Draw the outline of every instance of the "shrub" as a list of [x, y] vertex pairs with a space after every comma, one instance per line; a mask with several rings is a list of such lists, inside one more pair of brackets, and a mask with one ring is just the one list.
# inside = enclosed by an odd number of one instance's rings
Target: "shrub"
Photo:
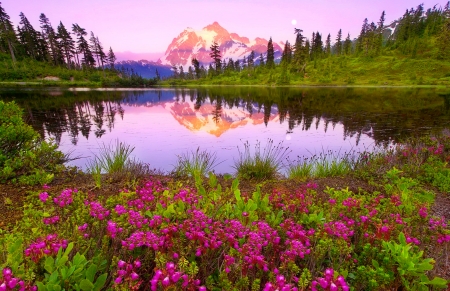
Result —
[[32, 129], [32, 127], [24, 123], [22, 119], [22, 111], [14, 102], [8, 103], [0, 102], [0, 181], [4, 182], [11, 179], [15, 182], [18, 181], [23, 184], [33, 185], [49, 183], [53, 178], [53, 174], [62, 169], [62, 164], [68, 160], [68, 156], [57, 150], [57, 145], [41, 140], [37, 132]]
[[252, 154], [250, 149], [250, 145], [248, 141], [244, 143], [244, 149], [242, 153], [238, 146], [239, 153], [239, 157], [237, 161], [235, 161], [234, 167], [236, 170], [239, 177], [246, 179], [256, 179], [258, 180], [275, 178], [281, 169], [282, 167], [282, 161], [288, 152], [288, 148], [284, 148], [281, 141], [277, 146], [273, 146], [273, 140], [270, 138], [261, 153], [261, 145], [259, 141], [256, 144], [254, 153]]
[[182, 154], [183, 155], [178, 156], [177, 164], [174, 167], [173, 173], [176, 175], [181, 176], [185, 175], [193, 177], [197, 173], [203, 176], [212, 171], [213, 171], [214, 167], [221, 163], [217, 161], [216, 153], [211, 153], [205, 150], [201, 151], [198, 147], [197, 150]]

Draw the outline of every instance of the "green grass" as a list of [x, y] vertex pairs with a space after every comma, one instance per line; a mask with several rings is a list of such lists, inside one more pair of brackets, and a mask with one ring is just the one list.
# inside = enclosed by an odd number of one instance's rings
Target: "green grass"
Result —
[[314, 155], [310, 158], [300, 157], [296, 161], [287, 163], [287, 175], [290, 179], [303, 180], [311, 178], [319, 178], [343, 176], [348, 175], [354, 167], [354, 163], [353, 155], [349, 153], [345, 153], [341, 155], [339, 151], [336, 152], [329, 151], [323, 152], [318, 155]]
[[281, 142], [275, 146], [272, 139], [269, 139], [262, 151], [261, 148], [261, 143], [258, 141], [255, 146], [255, 150], [252, 154], [250, 143], [248, 141], [244, 143], [244, 148], [242, 152], [238, 146], [239, 154], [239, 158], [235, 161], [234, 166], [237, 176], [244, 179], [253, 179], [257, 180], [272, 179], [278, 175], [282, 167], [282, 162], [288, 152], [288, 148], [284, 148]]
[[205, 150], [201, 150], [198, 147], [197, 150], [181, 154], [177, 156], [177, 163], [174, 167], [172, 174], [179, 176], [189, 176], [194, 177], [196, 173], [200, 174], [202, 176], [206, 176], [208, 173], [213, 171], [215, 167], [221, 163], [217, 159], [216, 153], [212, 153]]
[[450, 86], [450, 79], [448, 75], [450, 68], [450, 61], [437, 59], [426, 55], [418, 56], [414, 58], [400, 54], [396, 52], [386, 51], [385, 55], [369, 57], [361, 56], [333, 56], [316, 61], [316, 66], [312, 60], [306, 65], [306, 75], [300, 74], [293, 68], [288, 69], [287, 78], [288, 82], [279, 83], [282, 72], [282, 68], [278, 64], [272, 71], [265, 68], [257, 67], [239, 72], [230, 71], [214, 77], [195, 80], [167, 80], [160, 83], [164, 85], [186, 86], [211, 85], [257, 85], [280, 86], [367, 86], [371, 87], [390, 86]]

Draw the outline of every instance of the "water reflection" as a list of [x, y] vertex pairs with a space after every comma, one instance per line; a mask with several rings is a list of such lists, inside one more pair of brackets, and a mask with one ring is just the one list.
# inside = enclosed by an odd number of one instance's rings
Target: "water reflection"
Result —
[[[52, 137], [63, 149], [76, 148], [80, 153], [88, 155], [98, 147], [98, 140], [107, 141], [118, 138], [136, 146], [136, 150], [154, 164], [152, 159], [161, 154], [169, 158], [160, 160], [158, 167], [167, 168], [167, 159], [171, 160], [183, 150], [205, 146], [215, 150], [230, 150], [239, 144], [239, 139], [262, 140], [269, 137], [287, 141], [297, 155], [302, 153], [298, 148], [311, 152], [312, 148], [323, 147], [347, 148], [362, 147], [361, 143], [383, 145], [414, 135], [422, 135], [438, 131], [449, 126], [450, 118], [450, 95], [433, 89], [400, 89], [384, 88], [378, 89], [356, 88], [268, 88], [246, 87], [216, 87], [196, 89], [165, 89], [130, 91], [64, 90], [60, 89], [42, 90], [0, 90], [0, 99], [14, 100], [24, 109], [26, 121], [45, 137]], [[229, 158], [235, 154], [229, 152], [222, 155]]]

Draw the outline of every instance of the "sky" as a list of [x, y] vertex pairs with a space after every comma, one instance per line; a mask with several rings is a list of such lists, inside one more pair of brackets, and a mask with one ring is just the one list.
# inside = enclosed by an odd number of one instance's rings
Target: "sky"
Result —
[[407, 8], [415, 7], [423, 2], [426, 9], [436, 5], [445, 6], [446, 0], [418, 0], [417, 3], [410, 0], [261, 0], [110, 0], [0, 0], [2, 6], [10, 16], [16, 27], [19, 22], [19, 13], [23, 12], [37, 30], [39, 26], [39, 14], [44, 13], [49, 19], [55, 29], [61, 20], [68, 29], [75, 23], [98, 36], [106, 50], [112, 47], [119, 60], [128, 59], [143, 59], [156, 60], [163, 55], [172, 40], [188, 27], [198, 30], [216, 21], [227, 30], [252, 39], [258, 37], [267, 38], [272, 37], [275, 42], [286, 41], [294, 42], [294, 28], [301, 28], [307, 37], [317, 30], [324, 35], [331, 33], [332, 39], [336, 38], [337, 30], [342, 29], [344, 35], [350, 34], [353, 39], [358, 35], [365, 17], [371, 22], [378, 22], [382, 11], [386, 10], [386, 23], [390, 23], [403, 15]]

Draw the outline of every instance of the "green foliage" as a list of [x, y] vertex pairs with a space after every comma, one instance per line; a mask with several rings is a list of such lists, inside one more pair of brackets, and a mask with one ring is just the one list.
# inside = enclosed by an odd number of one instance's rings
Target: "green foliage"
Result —
[[392, 241], [384, 241], [382, 245], [383, 249], [383, 252], [388, 253], [393, 262], [395, 270], [400, 276], [402, 285], [406, 287], [407, 290], [429, 290], [429, 286], [431, 286], [442, 289], [447, 289], [447, 281], [437, 277], [430, 281], [426, 275], [426, 272], [433, 269], [434, 260], [430, 258], [426, 259], [422, 259], [423, 251], [413, 253], [411, 244], [407, 244], [405, 235], [401, 232], [398, 237], [399, 243]]
[[62, 168], [62, 164], [67, 160], [67, 156], [57, 150], [57, 145], [50, 142], [40, 140], [37, 132], [33, 130], [30, 126], [24, 123], [22, 119], [22, 111], [14, 102], [10, 103], [5, 103], [0, 100], [0, 181], [4, 182], [11, 179], [16, 182], [29, 185], [44, 184], [51, 182], [55, 173], [59, 172]]
[[45, 273], [45, 279], [41, 281], [36, 282], [36, 284], [40, 290], [47, 291], [70, 290], [81, 290], [86, 291], [91, 290], [96, 291], [100, 291], [106, 283], [107, 273], [98, 275], [97, 273], [103, 271], [106, 266], [106, 260], [102, 260], [99, 265], [87, 260], [85, 256], [77, 253], [73, 256], [72, 260], [69, 260], [69, 255], [73, 248], [73, 243], [70, 243], [63, 254], [62, 247], [58, 252], [55, 258], [48, 256], [45, 261], [44, 265]]
[[32, 127], [24, 123], [22, 116], [22, 109], [13, 102], [7, 103], [0, 100], [0, 166], [3, 166], [6, 160], [31, 147], [34, 141], [38, 138], [38, 134], [34, 131]]
[[244, 143], [244, 149], [242, 152], [238, 146], [239, 154], [239, 158], [235, 161], [234, 168], [236, 169], [238, 177], [246, 179], [257, 179], [255, 180], [274, 179], [281, 169], [283, 160], [288, 152], [288, 148], [284, 148], [281, 143], [275, 146], [273, 144], [273, 140], [269, 139], [262, 152], [261, 149], [261, 145], [259, 141], [256, 143], [254, 153], [251, 149], [248, 141]]
[[221, 163], [217, 161], [216, 153], [212, 153], [206, 150], [202, 150], [198, 147], [196, 151], [187, 152], [177, 156], [177, 163], [174, 167], [172, 172], [176, 175], [181, 176], [189, 176], [194, 177], [197, 173], [201, 176], [206, 176], [209, 172], [213, 171], [215, 167]]

